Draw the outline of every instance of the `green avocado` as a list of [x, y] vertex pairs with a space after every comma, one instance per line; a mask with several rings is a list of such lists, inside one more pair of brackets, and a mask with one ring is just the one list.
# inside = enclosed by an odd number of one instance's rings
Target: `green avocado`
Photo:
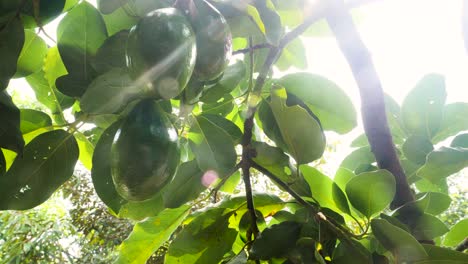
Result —
[[187, 84], [192, 74], [195, 63], [196, 55], [196, 45], [194, 33], [189, 21], [181, 12], [174, 8], [161, 8], [153, 11], [149, 13], [138, 22], [130, 31], [127, 42], [126, 53], [127, 66], [129, 70], [131, 77], [136, 80], [136, 85], [141, 85], [146, 92], [151, 97], [167, 99], [173, 98], [179, 94]]
[[232, 51], [232, 37], [229, 26], [223, 15], [213, 6], [204, 0], [194, 0], [194, 10], [190, 10], [189, 15], [196, 37], [197, 52], [196, 63], [193, 74], [199, 81], [207, 81], [215, 79], [221, 75], [228, 64]]
[[111, 173], [114, 184], [118, 193], [124, 198], [131, 201], [139, 201], [146, 200], [152, 197], [173, 179], [180, 159], [180, 152], [177, 132], [164, 110], [154, 101], [150, 99], [145, 99], [137, 104], [124, 120], [121, 126], [115, 135], [111, 150]]

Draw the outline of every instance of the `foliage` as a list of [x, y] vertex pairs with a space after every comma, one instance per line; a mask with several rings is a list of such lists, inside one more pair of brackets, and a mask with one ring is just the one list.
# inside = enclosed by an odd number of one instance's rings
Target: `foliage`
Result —
[[[331, 80], [309, 72], [289, 73], [289, 70], [306, 68], [301, 34], [321, 16], [340, 6], [341, 1], [325, 1], [306, 17], [311, 7], [308, 1], [257, 0], [241, 4], [237, 1], [178, 0], [174, 1], [97, 1], [97, 8], [85, 1], [34, 1], [12, 0], [0, 4], [0, 168], [0, 210], [10, 210], [3, 214], [2, 245], [8, 248], [6, 260], [38, 250], [41, 260], [62, 262], [74, 257], [61, 247], [60, 239], [71, 224], [81, 236], [79, 244], [90, 253], [88, 261], [112, 261], [93, 259], [91, 254], [113, 256], [107, 250], [120, 243], [115, 263], [145, 263], [156, 251], [164, 253], [164, 263], [445, 263], [466, 263], [468, 255], [442, 247], [456, 245], [466, 236], [465, 221], [461, 220], [450, 230], [438, 217], [450, 206], [446, 179], [468, 166], [466, 131], [467, 102], [446, 104], [445, 77], [434, 73], [424, 76], [408, 94], [401, 107], [390, 98], [386, 98], [388, 125], [407, 180], [377, 167], [375, 152], [375, 135], [362, 135], [353, 142], [354, 151], [343, 161], [334, 179], [315, 166], [327, 147], [327, 130], [344, 135], [357, 126], [356, 110], [345, 92]], [[25, 77], [43, 110], [19, 109], [6, 89], [11, 78]], [[60, 190], [76, 202], [69, 219], [65, 211], [57, 215], [66, 225], [43, 216], [51, 210], [44, 201], [56, 198]], [[56, 46], [47, 46], [36, 31], [60, 14], [64, 15], [58, 26]], [[77, 182], [73, 176], [78, 160], [91, 172], [93, 188], [108, 208], [102, 207], [90, 193], [89, 181]], [[258, 192], [254, 172], [261, 173], [289, 196]], [[37, 232], [36, 225], [24, 225], [30, 218], [15, 218], [16, 210], [40, 210], [36, 217], [40, 225], [53, 227], [54, 232]], [[408, 183], [415, 188], [415, 198], [392, 211], [386, 209]], [[159, 111], [135, 114], [142, 102], [151, 102]], [[134, 192], [146, 191], [140, 200], [120, 195], [129, 189]], [[128, 222], [117, 218], [131, 219], [134, 229], [122, 243], [120, 235], [128, 231]], [[245, 193], [230, 195], [240, 182], [241, 170]], [[222, 58], [206, 59], [211, 49]], [[387, 135], [377, 135], [380, 141], [392, 142]], [[199, 65], [216, 70], [200, 73]], [[285, 72], [279, 80], [271, 69]], [[159, 153], [170, 147], [177, 155]], [[133, 144], [120, 147], [122, 138]], [[218, 203], [218, 192], [224, 193]], [[44, 239], [47, 244], [35, 245]], [[213, 197], [214, 204], [206, 202]]]

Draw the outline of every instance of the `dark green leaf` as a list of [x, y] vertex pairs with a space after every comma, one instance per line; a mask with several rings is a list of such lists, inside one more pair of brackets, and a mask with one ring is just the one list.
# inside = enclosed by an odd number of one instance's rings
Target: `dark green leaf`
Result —
[[467, 237], [468, 237], [468, 218], [461, 220], [454, 225], [446, 235], [444, 239], [442, 244], [445, 246], [454, 247], [458, 245], [460, 243]]
[[176, 209], [166, 209], [156, 216], [154, 217], [150, 217], [141, 222], [137, 223], [134, 227], [132, 232], [128, 238], [120, 245], [119, 257], [115, 263], [146, 263], [147, 259], [149, 259], [153, 253], [169, 239], [172, 234], [179, 226], [191, 210], [189, 206], [184, 206]]
[[351, 215], [351, 213], [346, 195], [344, 193], [340, 187], [334, 182], [333, 181], [332, 188], [332, 196], [335, 203], [338, 209], [339, 209], [343, 212], [349, 214], [347, 215]]
[[246, 68], [245, 64], [241, 61], [236, 61], [235, 63], [228, 66], [225, 70], [222, 77], [218, 82], [213, 85], [206, 87], [202, 97], [201, 101], [208, 103], [214, 103], [225, 96], [225, 94], [229, 93], [234, 90], [245, 77], [246, 75]]
[[461, 134], [456, 136], [451, 143], [450, 147], [455, 147], [468, 148], [468, 133], [464, 133], [466, 134]]
[[0, 91], [0, 96], [0, 147], [12, 150], [18, 153], [21, 153], [25, 144], [20, 129], [20, 111], [15, 105], [12, 101], [11, 97], [5, 91]]
[[0, 179], [3, 176], [6, 171], [6, 162], [2, 149], [0, 149]]
[[385, 170], [380, 170], [378, 171], [362, 173], [349, 180], [346, 186], [346, 193], [351, 204], [360, 212], [369, 218], [376, 213], [382, 210], [390, 204], [394, 197], [396, 188], [395, 185], [395, 180], [392, 174]]
[[298, 164], [303, 164], [311, 162], [321, 157], [325, 148], [325, 135], [324, 135], [320, 125], [315, 118], [308, 113], [305, 109], [297, 105], [293, 106], [287, 106], [286, 104], [287, 94], [284, 88], [276, 88], [271, 91], [271, 99], [270, 106], [284, 142], [286, 144], [287, 150], [294, 158]]
[[113, 35], [107, 39], [97, 51], [95, 59], [93, 65], [97, 72], [101, 74], [105, 73], [114, 68], [126, 68], [126, 56], [125, 58], [126, 51], [126, 43], [128, 35], [129, 30], [122, 30]]
[[17, 62], [24, 43], [25, 34], [24, 33], [23, 25], [19, 17], [14, 17], [5, 25], [0, 24], [0, 59], [1, 57], [0, 66], [0, 91], [4, 90], [7, 87], [10, 80], [15, 73], [17, 69]]
[[468, 130], [468, 103], [457, 102], [459, 103], [454, 103], [446, 105], [443, 110], [443, 119], [440, 128], [439, 132], [434, 136], [433, 141], [435, 143], [439, 142], [451, 136], [455, 135], [459, 132], [466, 130]]
[[302, 223], [286, 221], [279, 224], [274, 225], [265, 229], [262, 233], [260, 237], [253, 242], [251, 249], [251, 254], [253, 258], [265, 260], [277, 257], [284, 257], [288, 252], [291, 249], [295, 246], [295, 242], [299, 239], [300, 232], [302, 227]]
[[30, 109], [21, 109], [20, 112], [20, 129], [22, 134], [26, 134], [40, 128], [47, 127], [52, 125], [52, 121], [49, 115], [41, 111]]
[[205, 118], [230, 135], [235, 144], [239, 144], [241, 143], [242, 133], [239, 127], [236, 125], [231, 121], [219, 115], [205, 114], [200, 115]]
[[288, 93], [292, 93], [305, 102], [306, 104], [320, 120], [322, 125], [325, 130], [332, 130], [341, 134], [347, 133], [357, 125], [356, 112], [351, 101], [344, 91], [333, 82], [321, 76], [305, 72], [299, 73], [289, 74], [280, 79], [278, 83], [285, 87]]
[[124, 109], [129, 103], [139, 98], [143, 95], [143, 91], [133, 83], [130, 77], [124, 69], [116, 68], [99, 76], [92, 82], [84, 93], [80, 101], [80, 106], [83, 112], [94, 114], [110, 114], [117, 113]]
[[25, 30], [25, 36], [24, 45], [18, 58], [17, 65], [17, 70], [15, 76], [17, 78], [26, 76], [36, 72], [40, 70], [43, 65], [43, 62], [47, 52], [47, 46], [44, 40], [40, 37], [32, 30]]
[[425, 165], [420, 168], [417, 172], [417, 176], [424, 178], [434, 183], [455, 173], [459, 171], [468, 166], [468, 149], [464, 148], [455, 148], [443, 147], [430, 153], [427, 157], [427, 161]]
[[126, 4], [129, 0], [97, 0], [97, 5], [99, 10], [104, 14], [108, 14], [113, 12], [117, 9]]
[[164, 263], [168, 264], [185, 263], [219, 263], [225, 254], [230, 251], [237, 236], [237, 231], [233, 229], [229, 228], [229, 219], [233, 213], [223, 208], [216, 208], [207, 211], [199, 215], [186, 226], [176, 237], [171, 244], [166, 254]]
[[205, 190], [208, 186], [204, 184], [204, 174], [199, 168], [197, 162], [194, 160], [179, 165], [177, 172], [172, 181], [163, 191], [164, 206], [168, 208], [176, 208], [188, 202], [193, 200], [199, 196], [201, 192]]
[[414, 163], [422, 165], [426, 162], [426, 157], [434, 148], [430, 140], [423, 136], [411, 135], [405, 142], [402, 147], [402, 150], [406, 158]]
[[387, 221], [393, 225], [402, 229], [405, 231], [410, 233], [409, 227], [401, 222], [401, 221], [396, 218], [397, 217], [387, 215], [382, 213], [380, 214], [380, 218], [381, 218]]
[[62, 130], [56, 130], [40, 134], [26, 146], [22, 157], [18, 156], [6, 174], [0, 178], [1, 185], [0, 198], [1, 209], [23, 210], [32, 208], [46, 201], [52, 194], [59, 187], [72, 176], [79, 153], [78, 146], [74, 137], [70, 134]]
[[[52, 1], [39, 1], [35, 3], [32, 1], [27, 1], [23, 7], [21, 12], [29, 16], [23, 17], [25, 21], [25, 28], [31, 28], [40, 26], [45, 25], [61, 14], [64, 9], [66, 1], [64, 0], [56, 0]], [[40, 9], [36, 10], [36, 3]]]
[[428, 214], [424, 214], [416, 218], [414, 222], [410, 224], [410, 227], [414, 236], [419, 240], [431, 240], [435, 238], [443, 235], [449, 231], [449, 230], [445, 224], [435, 216]]
[[321, 207], [325, 207], [335, 209], [336, 207], [332, 194], [333, 182], [330, 178], [322, 173], [316, 169], [309, 166], [303, 165], [300, 167], [300, 171], [301, 171], [310, 188], [313, 198], [319, 202]]
[[118, 213], [122, 204], [126, 202], [116, 191], [113, 182], [111, 173], [110, 156], [111, 145], [114, 139], [114, 136], [120, 126], [120, 122], [116, 122], [104, 131], [96, 145], [92, 159], [93, 167], [92, 165], [91, 175], [94, 187], [98, 195], [103, 202], [116, 213]]
[[234, 142], [229, 134], [214, 123], [208, 119], [202, 116], [199, 116], [195, 118], [194, 117], [189, 134], [190, 146], [197, 160], [199, 167], [204, 172], [208, 172], [210, 169], [218, 177], [222, 178], [226, 176], [235, 165], [237, 157], [234, 146]]
[[416, 86], [411, 90], [404, 100], [401, 108], [402, 114], [402, 118], [405, 128], [412, 134], [422, 136], [431, 139], [439, 130], [441, 126], [443, 114], [443, 110], [446, 98], [445, 81], [444, 76], [436, 74], [428, 74], [418, 82]]
[[446, 248], [441, 247], [427, 244], [423, 244], [423, 246], [428, 255], [428, 260], [424, 261], [419, 261], [413, 263], [417, 264], [459, 264], [468, 263], [468, 254], [460, 252]]
[[414, 261], [423, 260], [427, 258], [427, 254], [423, 247], [419, 243], [415, 238], [408, 233], [402, 229], [391, 224], [385, 220], [379, 219], [373, 219], [371, 222], [371, 226], [373, 234], [384, 247], [391, 252], [394, 256], [400, 263], [405, 262], [413, 263]]

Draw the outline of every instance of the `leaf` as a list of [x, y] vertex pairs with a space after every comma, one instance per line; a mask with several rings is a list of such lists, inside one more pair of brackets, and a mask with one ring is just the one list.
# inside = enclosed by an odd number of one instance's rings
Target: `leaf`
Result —
[[2, 149], [0, 149], [0, 179], [3, 176], [6, 171], [6, 162]]
[[95, 191], [101, 200], [111, 209], [117, 214], [118, 214], [122, 204], [127, 203], [117, 192], [114, 186], [111, 173], [110, 155], [111, 147], [115, 134], [120, 126], [121, 122], [116, 122], [108, 127], [102, 134], [95, 147], [92, 159], [92, 165], [91, 175]]
[[468, 103], [457, 102], [459, 103], [454, 103], [446, 105], [443, 110], [443, 117], [440, 129], [433, 139], [433, 143], [437, 143], [441, 141], [462, 131], [468, 130]]
[[167, 208], [176, 208], [188, 202], [193, 200], [199, 196], [208, 186], [204, 186], [204, 174], [198, 167], [196, 160], [191, 161], [180, 164], [172, 182], [163, 190], [163, 194], [164, 206]]
[[241, 143], [242, 135], [240, 128], [231, 121], [223, 117], [218, 115], [208, 114], [202, 114], [201, 116], [205, 118], [218, 127], [223, 130], [228, 134], [229, 134], [236, 145]]
[[343, 167], [352, 171], [355, 171], [359, 166], [371, 164], [375, 162], [375, 157], [368, 146], [366, 147], [358, 148], [351, 153], [344, 159], [340, 165], [340, 167]]
[[456, 246], [460, 243], [467, 237], [468, 237], [468, 218], [461, 220], [455, 224], [445, 236], [442, 244], [445, 246], [451, 247], [455, 247]]
[[303, 72], [285, 75], [277, 82], [284, 87], [288, 93], [293, 94], [305, 102], [305, 103], [320, 120], [324, 130], [331, 130], [341, 134], [349, 132], [357, 125], [356, 112], [351, 101], [344, 91], [333, 82], [319, 75]]
[[299, 106], [287, 106], [286, 103], [287, 96], [285, 88], [278, 88], [271, 91], [271, 101], [270, 105], [277, 124], [287, 148], [287, 151], [294, 157], [298, 164], [303, 164], [311, 162], [321, 157], [325, 148], [325, 135], [324, 135], [320, 125], [305, 109]]
[[204, 103], [202, 106], [202, 112], [205, 114], [212, 114], [217, 115], [226, 116], [233, 111], [234, 107], [234, 99], [232, 95], [228, 94], [215, 103]]
[[232, 194], [236, 191], [236, 189], [239, 184], [241, 180], [241, 175], [239, 171], [236, 171], [235, 173], [230, 176], [228, 180], [226, 180], [219, 190], [219, 191], [227, 193]]
[[86, 136], [79, 132], [76, 132], [74, 135], [77, 141], [79, 148], [80, 153], [79, 154], [79, 159], [84, 166], [89, 170], [93, 169], [92, 168], [92, 157], [94, 152], [95, 146], [90, 142]]
[[391, 224], [385, 220], [379, 219], [371, 219], [371, 226], [373, 234], [382, 245], [393, 254], [396, 259], [397, 263], [401, 263], [406, 262], [413, 263], [414, 261], [423, 260], [427, 258], [427, 254], [423, 247], [419, 243], [415, 238], [408, 233], [402, 229]]
[[275, 64], [276, 68], [277, 66], [280, 71], [286, 71], [292, 67], [303, 70], [307, 68], [307, 58], [306, 49], [301, 39], [297, 38], [290, 42], [282, 51], [280, 56]]
[[57, 32], [58, 48], [65, 66], [70, 76], [63, 76], [58, 79], [57, 88], [66, 94], [72, 96], [81, 96], [84, 92], [94, 76], [94, 70], [91, 65], [92, 58], [95, 56], [98, 49], [107, 38], [107, 32], [104, 21], [100, 13], [90, 4], [86, 2], [82, 2], [73, 8], [61, 21], [58, 27]]
[[[125, 5], [117, 9], [113, 12], [109, 14], [103, 14], [103, 17], [109, 36], [111, 36], [123, 30], [128, 30], [132, 27], [138, 22], [140, 17], [142, 17], [151, 11], [162, 7], [157, 7], [153, 9], [150, 9], [145, 12], [139, 13], [141, 11], [135, 10], [139, 14], [134, 14], [133, 10], [138, 9], [138, 2], [144, 2], [149, 5], [160, 5], [160, 1], [135, 0], [129, 2]], [[135, 5], [132, 5], [131, 2], [135, 2]], [[128, 12], [128, 10], [132, 10], [132, 12]]]
[[343, 190], [345, 190], [346, 185], [348, 181], [356, 176], [353, 172], [343, 167], [339, 167], [333, 179], [336, 184]]
[[321, 207], [325, 207], [329, 208], [333, 210], [333, 209], [337, 208], [332, 195], [333, 181], [328, 177], [316, 169], [312, 167], [304, 165], [300, 167], [300, 171], [301, 171], [310, 188], [313, 198], [319, 202]]
[[124, 5], [129, 1], [127, 0], [97, 0], [97, 5], [99, 10], [104, 14], [108, 14], [113, 12], [117, 9]]
[[266, 33], [265, 25], [264, 24], [258, 11], [255, 7], [251, 5], [247, 5], [246, 10], [246, 12], [250, 17], [256, 24], [259, 30], [264, 34]]
[[94, 114], [110, 114], [117, 113], [124, 109], [129, 103], [141, 97], [144, 91], [135, 85], [133, 83], [130, 77], [126, 71], [120, 68], [116, 68], [95, 78], [84, 93], [80, 101], [80, 106], [83, 112]]
[[333, 181], [332, 188], [332, 196], [337, 208], [343, 212], [349, 214], [347, 215], [351, 215], [351, 213], [346, 195], [344, 193], [340, 187], [334, 182]]
[[40, 37], [32, 30], [24, 30], [25, 37], [24, 44], [20, 54], [18, 58], [17, 64], [17, 68], [15, 78], [24, 77], [40, 70], [47, 52], [47, 46], [44, 40]]
[[455, 147], [468, 148], [468, 133], [463, 133], [465, 134], [460, 134], [455, 137], [452, 141], [450, 146], [453, 147]]
[[450, 249], [428, 244], [422, 244], [429, 257], [427, 261], [418, 261], [413, 263], [422, 264], [459, 264], [468, 263], [468, 254]]
[[419, 240], [431, 240], [435, 238], [443, 235], [449, 231], [449, 230], [445, 224], [435, 216], [428, 214], [424, 214], [415, 219], [414, 223], [410, 223], [413, 236], [415, 236]]
[[437, 74], [428, 74], [422, 78], [404, 99], [401, 110], [403, 123], [405, 127], [411, 134], [425, 137], [431, 139], [439, 130], [441, 126], [443, 114], [443, 110], [446, 98], [445, 81], [444, 76]]
[[220, 80], [214, 84], [206, 87], [202, 97], [200, 100], [206, 103], [214, 103], [235, 89], [244, 78], [245, 80], [246, 72], [246, 66], [243, 61], [238, 60], [233, 64], [229, 65], [225, 70]]
[[427, 156], [427, 160], [425, 165], [420, 168], [417, 172], [417, 176], [424, 178], [434, 183], [455, 173], [459, 171], [468, 166], [468, 149], [464, 148], [457, 148], [441, 147], [440, 149], [433, 151]]
[[122, 30], [113, 35], [107, 39], [105, 41], [100, 47], [97, 51], [95, 59], [93, 63], [94, 67], [98, 73], [102, 74], [107, 72], [115, 68], [126, 68], [126, 43], [129, 31], [127, 30]]
[[438, 192], [446, 194], [448, 194], [448, 188], [447, 179], [445, 178], [441, 179], [434, 183], [424, 178], [419, 178], [418, 176], [419, 180], [415, 183], [415, 185], [420, 192]]
[[0, 96], [0, 147], [12, 150], [20, 154], [23, 150], [24, 144], [25, 144], [20, 129], [20, 112], [13, 102], [10, 96], [5, 91], [0, 91]]
[[52, 126], [52, 121], [50, 117], [45, 113], [41, 111], [30, 109], [20, 109], [20, 129], [22, 134], [26, 134], [35, 130], [45, 127]]
[[279, 148], [268, 145], [267, 143], [255, 141], [251, 143], [256, 152], [256, 156], [252, 160], [267, 170], [289, 186], [289, 187], [300, 195], [310, 197], [311, 195], [310, 189], [302, 174], [294, 172], [289, 160], [289, 157]]
[[140, 221], [148, 217], [156, 216], [165, 209], [161, 192], [153, 197], [151, 199], [139, 202], [129, 201], [121, 205], [118, 215], [119, 218], [128, 218], [135, 221]]
[[133, 263], [135, 264], [140, 263], [144, 264], [158, 248], [162, 246], [171, 236], [174, 231], [178, 228], [190, 211], [189, 205], [174, 209], [166, 209], [156, 216], [154, 217], [150, 217], [141, 222], [137, 223], [134, 227], [132, 232], [126, 240], [120, 245], [119, 256], [116, 263]]
[[235, 166], [237, 155], [234, 146], [234, 142], [229, 134], [207, 118], [199, 115], [198, 117], [194, 118], [188, 135], [190, 147], [194, 153], [200, 169], [205, 172], [212, 170], [221, 178], [229, 174], [230, 170]]
[[224, 255], [230, 251], [237, 236], [237, 231], [229, 227], [229, 219], [233, 213], [223, 208], [214, 208], [200, 214], [186, 226], [182, 230], [175, 238], [172, 242], [166, 254], [164, 263], [168, 264], [181, 263], [219, 263], [222, 259]]
[[346, 186], [346, 193], [350, 202], [353, 206], [355, 208], [364, 215], [369, 218], [376, 213], [377, 213], [387, 207], [393, 199], [396, 189], [395, 180], [392, 174], [385, 170], [377, 170], [379, 171], [367, 172], [360, 174], [349, 180]]
[[[25, 28], [32, 28], [37, 27], [41, 25], [45, 25], [61, 14], [62, 10], [64, 10], [65, 6], [66, 0], [57, 0], [53, 1], [40, 1], [35, 3], [32, 1], [27, 1], [24, 5], [22, 9], [21, 8], [22, 13], [29, 16], [23, 16], [22, 18], [25, 24]], [[36, 8], [36, 4], [38, 5]]]
[[449, 195], [443, 193], [437, 192], [421, 192], [416, 195], [416, 202], [421, 210], [421, 211], [429, 214], [436, 215], [440, 214], [449, 208], [452, 200]]
[[279, 15], [275, 9], [275, 7], [270, 0], [258, 0], [253, 2], [258, 11], [262, 21], [265, 27], [265, 35], [268, 42], [274, 44], [279, 44], [279, 42], [284, 33], [284, 29], [282, 26], [281, 19]]
[[52, 194], [58, 188], [73, 175], [75, 166], [79, 153], [78, 146], [74, 137], [70, 134], [62, 130], [56, 130], [41, 134], [32, 140], [25, 148], [23, 153], [23, 157], [17, 157], [7, 173], [0, 178], [0, 208], [3, 210], [7, 209], [18, 210], [30, 209], [46, 201]]
[[261, 236], [254, 241], [251, 248], [251, 256], [255, 259], [267, 260], [273, 258], [278, 257], [282, 257], [286, 256], [290, 249], [291, 249], [295, 246], [295, 242], [299, 239], [300, 231], [301, 233], [302, 224], [295, 222], [289, 221], [285, 221], [267, 228], [261, 233]]
[[17, 61], [23, 46], [25, 36], [24, 33], [23, 25], [19, 16], [14, 16], [7, 25], [0, 24], [0, 59], [1, 57], [0, 66], [0, 91], [4, 90], [15, 73], [17, 69]]
[[434, 148], [430, 140], [424, 137], [412, 135], [406, 140], [402, 147], [402, 150], [406, 158], [414, 163], [422, 165], [426, 162], [426, 157]]

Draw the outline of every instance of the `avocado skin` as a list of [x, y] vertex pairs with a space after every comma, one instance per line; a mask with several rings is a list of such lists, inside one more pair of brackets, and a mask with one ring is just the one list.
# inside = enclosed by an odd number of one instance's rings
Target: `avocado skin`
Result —
[[176, 130], [165, 113], [156, 102], [150, 99], [145, 99], [136, 105], [133, 110], [129, 113], [116, 133], [111, 149], [111, 166], [112, 178], [117, 191], [123, 198], [132, 201], [140, 201], [150, 199], [172, 180], [180, 160], [180, 152]]
[[209, 3], [203, 0], [194, 0], [195, 8], [190, 14], [190, 20], [196, 35], [197, 54], [195, 67], [193, 74], [200, 81], [207, 81], [215, 79], [223, 73], [229, 62], [232, 51], [232, 37], [229, 26], [223, 15], [213, 6]]
[[126, 53], [126, 57], [127, 67], [132, 78], [136, 80], [138, 85], [141, 83], [148, 94], [156, 98], [170, 99], [178, 95], [184, 88], [187, 84], [193, 72], [196, 56], [196, 44], [194, 32], [189, 21], [181, 12], [174, 8], [161, 8], [153, 11], [149, 13], [138, 22], [130, 31], [127, 42]]

